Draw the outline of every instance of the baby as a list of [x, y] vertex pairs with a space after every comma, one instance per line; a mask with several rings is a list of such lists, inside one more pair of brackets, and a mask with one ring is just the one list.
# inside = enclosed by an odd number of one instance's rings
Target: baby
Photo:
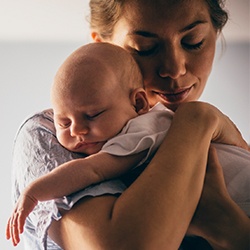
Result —
[[[150, 109], [146, 94], [143, 88], [143, 80], [139, 69], [132, 56], [120, 47], [105, 43], [93, 43], [81, 47], [69, 56], [59, 69], [55, 77], [51, 92], [51, 97], [57, 138], [63, 147], [71, 151], [83, 154], [87, 157], [66, 162], [51, 172], [39, 178], [26, 187], [20, 196], [8, 223], [6, 231], [7, 238], [17, 239], [23, 231], [25, 220], [39, 202], [66, 196], [85, 188], [89, 185], [120, 176], [135, 167], [143, 163], [154, 154], [164, 138], [170, 126], [174, 113], [159, 103]], [[250, 216], [250, 152], [237, 147], [212, 143], [217, 150], [219, 159], [224, 171], [225, 181], [230, 195], [245, 212]]]

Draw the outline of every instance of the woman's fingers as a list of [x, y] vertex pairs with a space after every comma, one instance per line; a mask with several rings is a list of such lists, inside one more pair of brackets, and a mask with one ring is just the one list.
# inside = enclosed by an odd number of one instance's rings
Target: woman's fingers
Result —
[[204, 236], [209, 234], [213, 231], [213, 227], [217, 225], [217, 220], [218, 220], [217, 216], [221, 213], [220, 208], [222, 208], [222, 205], [225, 199], [228, 199], [228, 195], [225, 184], [222, 169], [217, 156], [216, 150], [213, 146], [209, 150], [208, 159], [208, 163], [202, 195], [196, 211], [191, 224], [189, 228], [189, 233], [194, 234], [201, 236]]
[[[208, 155], [208, 160], [207, 173], [208, 177], [207, 179], [211, 177], [211, 179], [207, 180], [212, 182], [208, 184], [210, 184], [214, 183], [215, 180], [218, 182], [214, 184], [219, 188], [219, 189], [227, 192], [223, 173], [222, 168], [220, 164], [216, 150], [214, 146], [210, 146], [209, 152]], [[213, 179], [214, 181], [211, 180]]]

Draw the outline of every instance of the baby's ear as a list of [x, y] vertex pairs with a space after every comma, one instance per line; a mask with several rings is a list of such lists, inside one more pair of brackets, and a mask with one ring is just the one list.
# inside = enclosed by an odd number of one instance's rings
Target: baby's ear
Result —
[[135, 108], [136, 112], [140, 115], [148, 112], [149, 108], [149, 105], [146, 93], [144, 89], [142, 88], [138, 88], [134, 90], [133, 90], [131, 94], [130, 93], [130, 98], [132, 103]]

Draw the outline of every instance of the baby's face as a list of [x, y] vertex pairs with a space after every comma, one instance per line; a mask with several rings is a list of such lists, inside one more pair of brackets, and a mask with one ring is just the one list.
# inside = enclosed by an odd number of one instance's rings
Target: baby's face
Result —
[[129, 93], [125, 93], [119, 86], [119, 83], [114, 74], [108, 74], [100, 69], [95, 68], [93, 75], [90, 71], [84, 73], [83, 71], [79, 72], [75, 75], [73, 80], [76, 81], [71, 85], [75, 87], [60, 94], [60, 91], [54, 91], [52, 100], [54, 113], [54, 119], [57, 137], [60, 143], [66, 148], [71, 151], [88, 154], [88, 155], [97, 153], [108, 140], [118, 134], [129, 119], [138, 116], [129, 98]]

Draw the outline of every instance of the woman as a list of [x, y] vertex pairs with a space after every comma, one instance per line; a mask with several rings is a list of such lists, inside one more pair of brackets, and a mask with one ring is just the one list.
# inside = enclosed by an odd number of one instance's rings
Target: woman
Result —
[[[192, 0], [187, 1], [159, 0], [96, 1], [90, 0], [92, 37], [97, 42], [108, 42], [116, 44], [124, 48], [132, 54], [138, 63], [144, 76], [144, 82], [151, 106], [159, 101], [172, 110], [176, 111], [172, 125], [166, 138], [153, 159], [139, 177], [125, 190], [121, 188], [120, 181], [101, 184], [93, 188], [67, 212], [61, 209], [62, 218], [58, 222], [49, 220], [43, 220], [53, 209], [54, 203], [40, 205], [26, 223], [26, 240], [31, 239], [27, 245], [34, 244], [33, 248], [39, 249], [46, 245], [48, 249], [60, 249], [49, 239], [45, 240], [43, 230], [49, 228], [49, 236], [64, 249], [178, 249], [186, 233], [200, 236], [206, 239], [214, 249], [248, 249], [250, 226], [249, 220], [230, 198], [226, 192], [220, 167], [214, 150], [210, 149], [209, 162], [203, 189], [208, 152], [211, 140], [247, 147], [238, 132], [228, 119], [215, 108], [207, 104], [194, 102], [200, 97], [212, 67], [217, 37], [227, 20], [227, 14], [222, 10], [220, 1]], [[26, 183], [49, 170], [54, 165], [78, 156], [71, 154], [59, 146], [54, 135], [52, 115], [47, 112], [35, 116], [25, 123], [18, 135], [14, 155], [16, 182], [16, 197]], [[21, 154], [16, 153], [19, 147], [23, 148]], [[25, 175], [21, 181], [19, 171]], [[32, 175], [28, 170], [32, 168]], [[45, 227], [39, 226], [46, 223]]]

